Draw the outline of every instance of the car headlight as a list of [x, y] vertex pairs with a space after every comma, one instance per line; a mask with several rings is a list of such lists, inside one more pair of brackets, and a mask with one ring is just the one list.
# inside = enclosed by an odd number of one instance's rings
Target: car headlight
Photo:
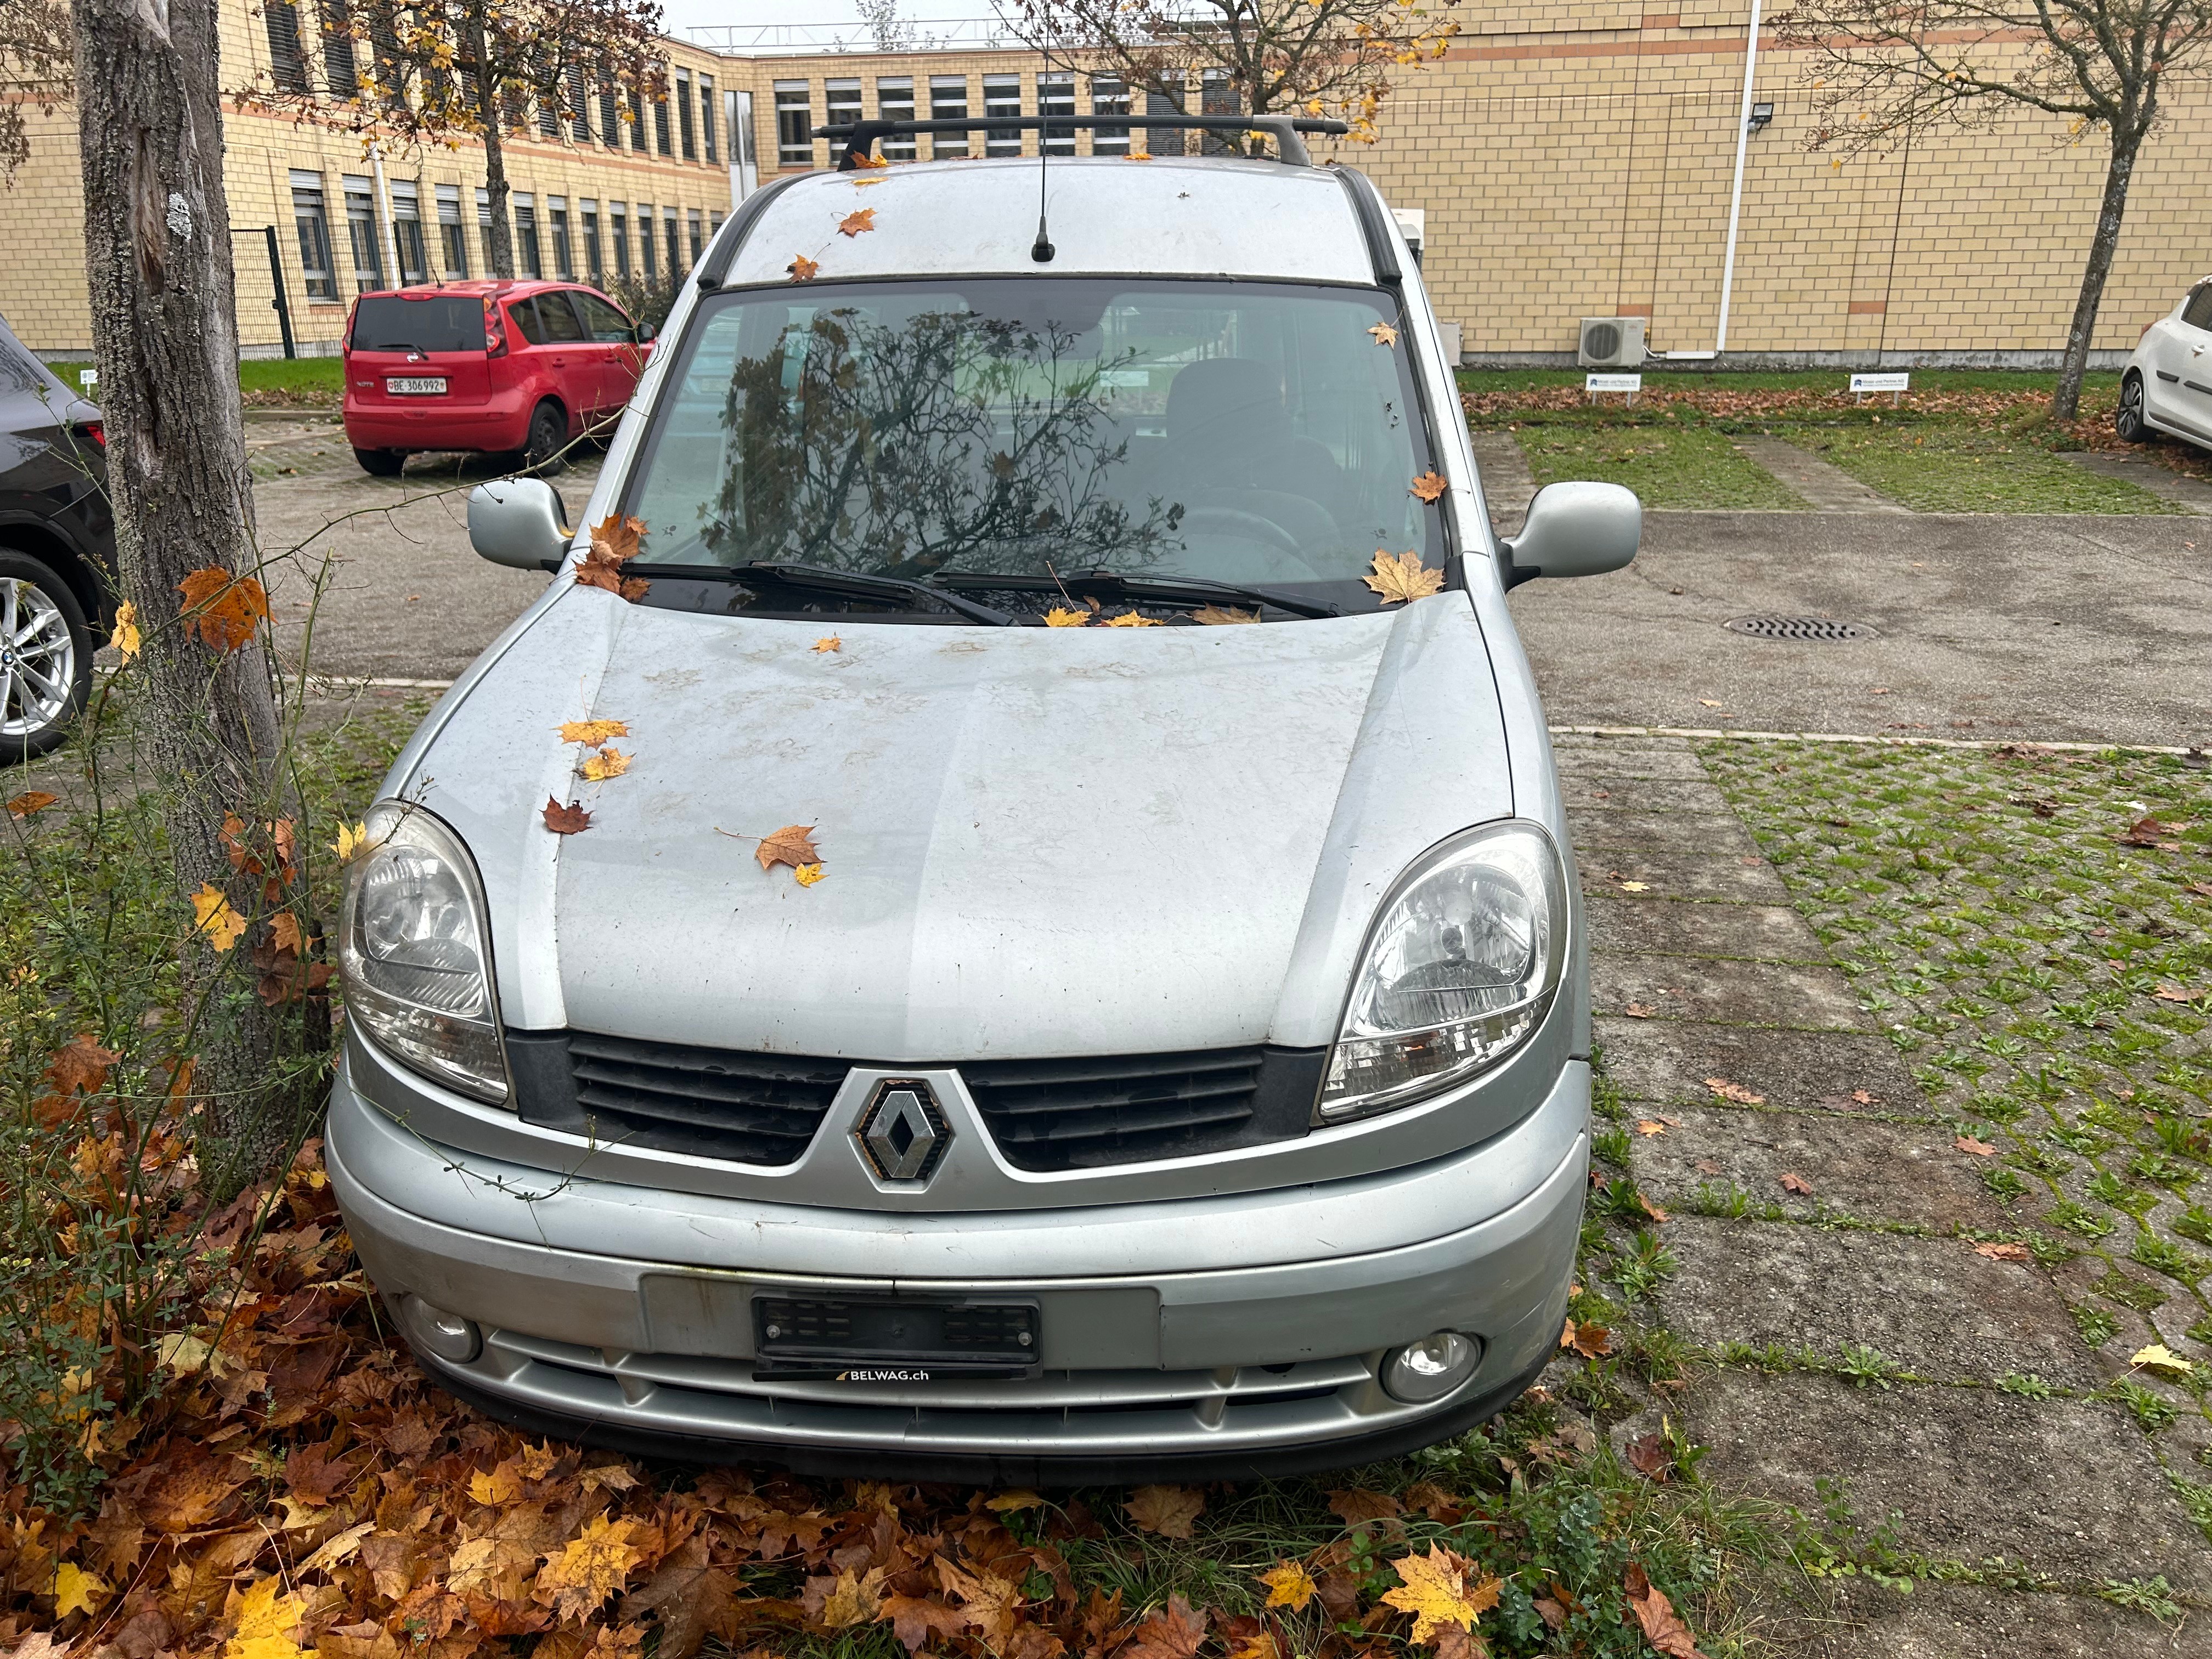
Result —
[[493, 1103], [507, 1101], [510, 1090], [491, 977], [485, 906], [473, 862], [457, 836], [436, 817], [419, 806], [388, 800], [374, 808], [367, 819], [368, 849], [357, 855], [340, 915], [337, 957], [348, 1014], [380, 1047], [414, 1071], [458, 1091]]
[[1407, 871], [1380, 914], [1354, 981], [1317, 1109], [1322, 1122], [1335, 1122], [1403, 1105], [1441, 1091], [1504, 1059], [1541, 1023], [1561, 977], [1568, 929], [1564, 867], [1551, 837], [1536, 824], [1516, 820], [1466, 832], [1433, 848]]

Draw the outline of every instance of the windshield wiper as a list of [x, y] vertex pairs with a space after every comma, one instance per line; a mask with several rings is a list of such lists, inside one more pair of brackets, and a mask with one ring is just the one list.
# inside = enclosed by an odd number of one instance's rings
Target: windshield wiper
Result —
[[1019, 576], [998, 577], [975, 573], [951, 573], [935, 576], [932, 585], [987, 590], [1084, 592], [1133, 602], [1140, 600], [1202, 600], [1239, 599], [1262, 604], [1307, 618], [1335, 617], [1345, 614], [1339, 607], [1319, 601], [1287, 597], [1270, 588], [1195, 578], [1133, 578], [1109, 570], [1074, 573], [1060, 579]]
[[681, 573], [688, 577], [708, 572], [737, 581], [752, 579], [824, 592], [879, 598], [926, 599], [942, 605], [970, 620], [994, 626], [1013, 626], [1018, 619], [1006, 613], [925, 583], [886, 576], [840, 571], [799, 563], [756, 561], [737, 566], [687, 567]]

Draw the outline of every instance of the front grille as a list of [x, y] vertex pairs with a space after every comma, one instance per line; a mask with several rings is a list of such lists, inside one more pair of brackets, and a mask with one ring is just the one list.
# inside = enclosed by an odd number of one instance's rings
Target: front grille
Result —
[[[1300, 1137], [1308, 1133], [1327, 1051], [1255, 1046], [1188, 1054], [975, 1062], [957, 1067], [993, 1138], [1009, 1163], [1028, 1172], [1086, 1169], [1201, 1154]], [[612, 1144], [767, 1166], [789, 1165], [804, 1153], [854, 1063], [844, 1060], [762, 1054], [575, 1032], [505, 1034], [522, 1121]]]
[[805, 1152], [850, 1067], [848, 1061], [753, 1054], [581, 1033], [509, 1034], [507, 1040], [523, 1121], [589, 1137], [599, 1144], [628, 1146], [760, 1165], [788, 1165]]
[[1256, 1047], [1158, 1055], [979, 1062], [960, 1066], [962, 1077], [1002, 1155], [1017, 1167], [1031, 1172], [1090, 1168], [1187, 1156], [1302, 1136], [1309, 1127], [1325, 1051]]

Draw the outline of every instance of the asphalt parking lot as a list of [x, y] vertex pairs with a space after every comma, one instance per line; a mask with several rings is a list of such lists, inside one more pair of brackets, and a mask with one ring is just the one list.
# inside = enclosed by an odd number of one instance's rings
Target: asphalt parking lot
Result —
[[[1511, 600], [1555, 726], [1634, 726], [2187, 745], [2212, 739], [2202, 667], [2212, 656], [2212, 524], [2203, 519], [1829, 513], [1655, 512], [1647, 515], [1644, 550], [1629, 571], [1597, 580], [1523, 586]], [[544, 586], [543, 577], [485, 564], [467, 546], [465, 494], [489, 470], [451, 458], [418, 457], [398, 480], [360, 473], [333, 420], [257, 422], [252, 430], [259, 524], [273, 565], [272, 601], [285, 643], [297, 652], [313, 616], [312, 668], [340, 678], [442, 681], [454, 678]], [[1723, 624], [1761, 612], [1858, 622], [1870, 636], [1822, 644], [1745, 637]], [[1516, 524], [1529, 487], [1510, 454], [1485, 445], [1486, 482], [1502, 523]], [[582, 513], [600, 465], [592, 450], [555, 482], [572, 514]]]

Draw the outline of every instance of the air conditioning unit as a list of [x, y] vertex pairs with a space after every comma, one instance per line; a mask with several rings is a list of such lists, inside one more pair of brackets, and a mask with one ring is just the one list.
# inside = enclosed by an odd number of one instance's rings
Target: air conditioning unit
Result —
[[1646, 356], [1645, 333], [1648, 319], [1642, 317], [1582, 318], [1577, 353], [1578, 367], [1599, 368], [1640, 368]]

